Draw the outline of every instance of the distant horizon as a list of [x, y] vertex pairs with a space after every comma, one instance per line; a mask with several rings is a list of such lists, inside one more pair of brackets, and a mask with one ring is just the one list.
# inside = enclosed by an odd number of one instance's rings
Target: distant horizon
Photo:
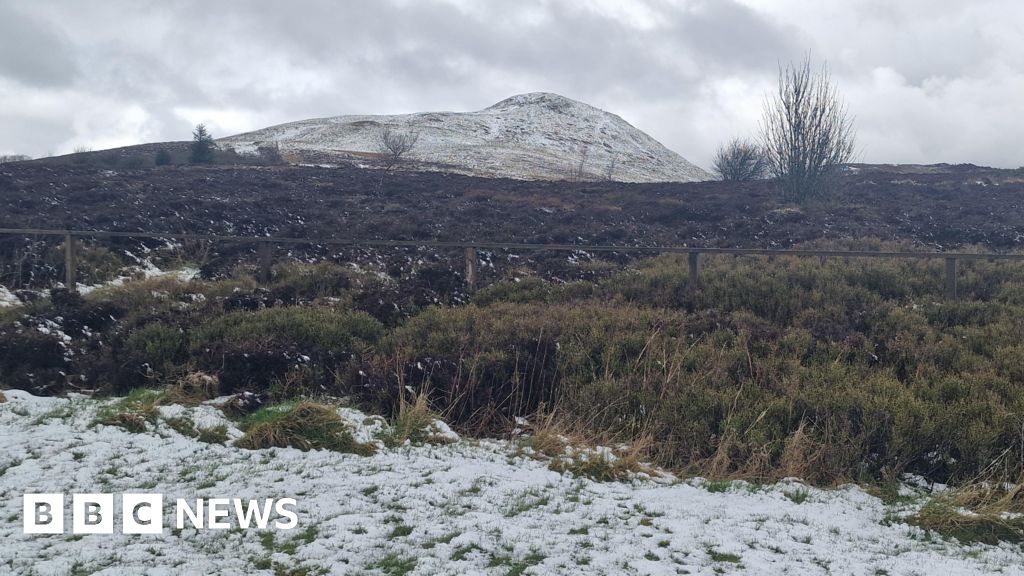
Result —
[[706, 168], [718, 146], [734, 137], [756, 137], [764, 98], [773, 92], [779, 67], [810, 54], [815, 64], [826, 63], [856, 125], [860, 162], [872, 164], [971, 164], [1001, 168], [1024, 167], [1017, 141], [1024, 128], [1024, 38], [1015, 29], [1024, 18], [1024, 5], [1006, 0], [976, 2], [905, 0], [895, 5], [863, 0], [823, 5], [802, 0], [594, 0], [587, 3], [529, 0], [512, 4], [468, 0], [388, 1], [343, 5], [325, 0], [306, 0], [282, 6], [268, 0], [156, 3], [119, 0], [83, 4], [48, 0], [17, 2], [0, 0], [0, 154], [61, 155], [82, 147], [98, 150], [154, 142], [187, 140], [194, 125], [204, 123], [219, 138], [285, 123], [323, 117], [479, 110], [514, 94], [553, 92], [616, 114], [691, 162]]

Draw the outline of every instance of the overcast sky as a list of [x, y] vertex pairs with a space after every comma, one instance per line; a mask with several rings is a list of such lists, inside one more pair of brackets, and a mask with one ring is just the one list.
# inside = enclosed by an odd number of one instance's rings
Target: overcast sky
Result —
[[1024, 3], [1019, 0], [493, 0], [223, 0], [97, 1], [0, 0], [0, 152], [39, 156], [146, 142], [189, 139], [192, 126], [204, 121], [216, 137], [294, 120], [331, 115], [478, 110], [518, 92], [552, 91], [616, 113], [692, 161], [707, 166], [717, 145], [730, 137], [756, 135], [764, 96], [775, 86], [779, 66], [810, 52], [817, 63], [826, 60], [856, 122], [862, 162], [965, 162], [1004, 167], [1024, 166]]

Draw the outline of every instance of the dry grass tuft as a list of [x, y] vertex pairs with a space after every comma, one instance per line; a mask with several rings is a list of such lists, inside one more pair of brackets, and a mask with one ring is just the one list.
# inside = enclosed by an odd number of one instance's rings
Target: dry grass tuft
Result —
[[733, 434], [726, 434], [718, 442], [715, 452], [710, 458], [703, 462], [699, 463], [696, 467], [701, 471], [703, 476], [716, 479], [734, 476], [738, 466], [734, 463], [733, 450], [738, 443]]
[[566, 472], [604, 482], [629, 480], [640, 474], [651, 476], [662, 476], [661, 472], [645, 462], [650, 451], [651, 441], [649, 436], [644, 436], [630, 444], [611, 449], [606, 448], [582, 449], [569, 448], [570, 454], [552, 458], [549, 469], [561, 473]]
[[573, 444], [581, 445], [586, 443], [580, 438], [578, 430], [572, 431], [564, 418], [557, 416], [554, 411], [546, 412], [543, 405], [532, 418], [533, 425], [529, 425], [529, 434], [520, 441], [520, 447], [530, 449], [534, 454], [550, 457], [558, 457], [564, 455], [568, 447]]
[[824, 455], [824, 449], [807, 431], [805, 422], [801, 422], [793, 434], [786, 439], [783, 450], [780, 465], [782, 475], [786, 477], [812, 478]]
[[4, 392], [0, 391], [0, 403], [4, 403], [7, 402], [7, 398], [6, 397], [3, 393]]
[[981, 481], [962, 486], [935, 498], [920, 509], [915, 515], [907, 519], [909, 523], [967, 543], [977, 542], [991, 544], [1002, 542], [1024, 543], [1024, 484], [1020, 481], [1013, 483], [1001, 481]]
[[976, 513], [951, 506], [940, 499], [927, 504], [913, 516], [908, 519], [909, 523], [945, 536], [957, 539], [963, 543], [975, 543], [996, 544], [1002, 542], [1024, 543], [1024, 520], [1020, 517], [1009, 517], [988, 513]]
[[265, 399], [259, 395], [246, 391], [232, 395], [219, 405], [220, 410], [229, 418], [234, 419], [242, 418], [252, 414], [262, 408]]
[[216, 376], [201, 372], [189, 372], [175, 383], [167, 387], [161, 403], [166, 404], [178, 404], [188, 406], [195, 406], [217, 397], [219, 390], [219, 380]]
[[439, 444], [448, 443], [450, 439], [438, 433], [434, 423], [443, 419], [441, 415], [433, 411], [430, 407], [427, 393], [424, 389], [410, 402], [404, 394], [400, 397], [398, 414], [393, 423], [390, 431], [382, 439], [389, 447], [400, 446], [408, 442], [415, 444]]
[[595, 436], [587, 424], [566, 417], [553, 411], [546, 412], [543, 406], [531, 417], [533, 424], [520, 424], [520, 428], [526, 425], [529, 433], [520, 440], [520, 447], [527, 454], [538, 459], [550, 459], [549, 468], [553, 471], [587, 477], [599, 481], [627, 480], [641, 473], [656, 476], [662, 473], [645, 463], [650, 459], [652, 441], [650, 436], [642, 434], [627, 444], [618, 444], [614, 449], [594, 446], [604, 446], [616, 444], [611, 436]]

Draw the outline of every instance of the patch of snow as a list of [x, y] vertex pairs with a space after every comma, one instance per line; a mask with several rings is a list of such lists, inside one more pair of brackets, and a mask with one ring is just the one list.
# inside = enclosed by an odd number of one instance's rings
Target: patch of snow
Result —
[[[185, 267], [175, 270], [165, 271], [157, 267], [148, 259], [142, 259], [140, 266], [135, 269], [146, 279], [157, 278], [164, 277], [162, 278], [174, 279], [183, 282], [188, 282], [196, 278], [199, 273], [198, 269], [190, 267]], [[99, 289], [123, 285], [129, 281], [134, 280], [132, 276], [125, 275], [106, 282], [90, 285], [77, 284], [77, 289], [80, 294], [87, 294]]]
[[[101, 574], [274, 574], [273, 564], [325, 574], [382, 574], [381, 560], [407, 566], [409, 575], [508, 574], [514, 565], [528, 567], [525, 574], [963, 574], [1024, 574], [1024, 549], [1014, 545], [967, 545], [926, 536], [921, 529], [890, 520], [892, 509], [854, 485], [828, 490], [807, 487], [794, 478], [767, 487], [735, 481], [727, 492], [711, 491], [701, 480], [600, 482], [551, 471], [545, 462], [520, 455], [513, 442], [463, 439], [444, 445], [406, 446], [368, 456], [289, 449], [245, 450], [229, 445], [207, 444], [175, 432], [162, 422], [142, 434], [90, 423], [104, 401], [78, 396], [45, 398], [10, 389], [0, 411], [0, 563], [12, 574], [67, 574], [85, 571]], [[173, 507], [166, 507], [163, 536], [97, 535], [24, 535], [21, 526], [21, 496], [26, 492], [101, 493], [158, 492], [170, 503], [176, 498], [297, 498], [297, 530], [172, 530]], [[225, 425], [233, 438], [242, 433], [210, 404], [194, 408], [161, 407], [164, 417], [189, 416], [199, 425]], [[342, 407], [340, 413], [363, 438], [386, 427], [384, 420]], [[791, 498], [792, 490], [806, 491], [806, 498]]]
[[21, 305], [21, 301], [11, 292], [4, 286], [0, 285], [0, 308], [15, 306]]
[[443, 442], [456, 442], [460, 440], [460, 436], [455, 432], [444, 422], [440, 420], [436, 420], [430, 424], [428, 432], [433, 439]]

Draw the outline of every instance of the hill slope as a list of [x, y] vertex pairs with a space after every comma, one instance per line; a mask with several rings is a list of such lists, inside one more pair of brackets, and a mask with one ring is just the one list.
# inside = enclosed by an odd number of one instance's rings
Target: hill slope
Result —
[[479, 176], [539, 180], [566, 180], [583, 159], [583, 179], [611, 179], [624, 182], [687, 182], [713, 179], [709, 174], [617, 116], [580, 102], [551, 93], [531, 93], [511, 97], [483, 110], [464, 113], [445, 112], [379, 116], [342, 116], [293, 122], [221, 139], [219, 145], [242, 153], [255, 151], [259, 146], [277, 143], [282, 153], [295, 155], [307, 161], [374, 159], [378, 150], [378, 142], [384, 125], [419, 134], [417, 145], [409, 155], [419, 169], [431, 169]]

